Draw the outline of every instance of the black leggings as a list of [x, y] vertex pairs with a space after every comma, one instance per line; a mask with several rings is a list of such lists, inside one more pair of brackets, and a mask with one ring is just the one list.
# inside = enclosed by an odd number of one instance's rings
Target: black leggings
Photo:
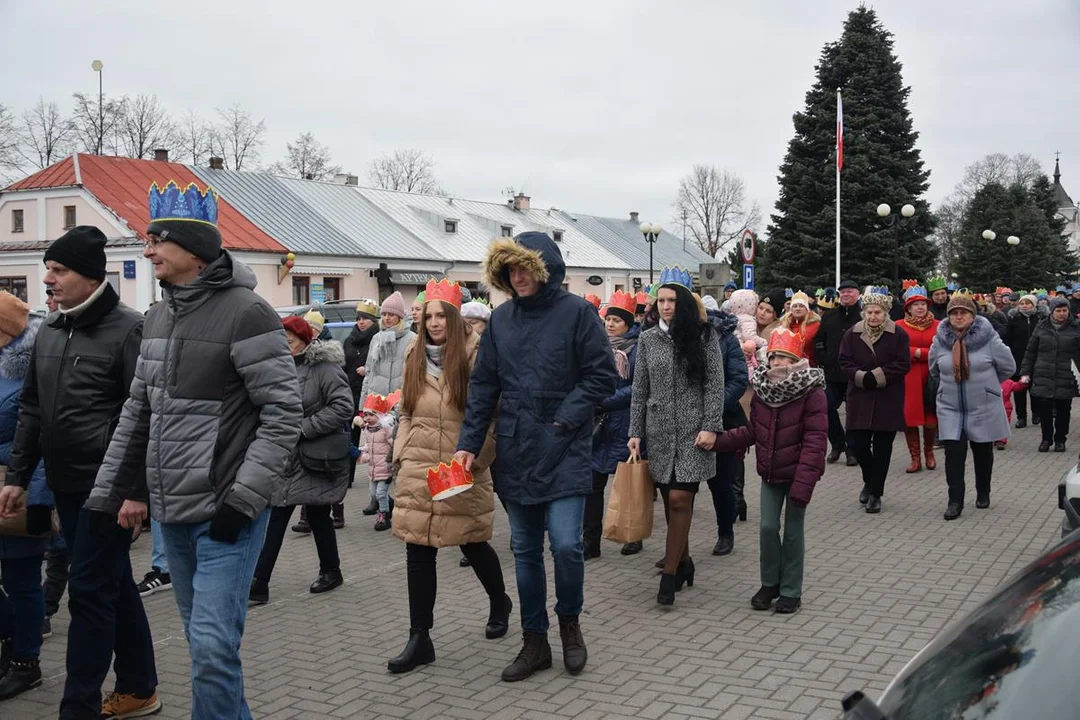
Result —
[[[949, 502], [964, 506], [965, 486], [965, 468], [969, 442], [948, 440], [944, 442], [945, 454], [945, 468], [948, 487]], [[977, 443], [971, 441], [977, 495], [990, 494], [994, 455], [993, 442]]]
[[883, 496], [884, 487], [889, 468], [896, 431], [849, 430], [847, 436], [862, 471], [863, 481], [867, 491], [870, 495], [879, 497]]
[[590, 548], [599, 549], [602, 533], [603, 516], [605, 511], [605, 500], [604, 496], [609, 477], [607, 473], [593, 471], [592, 476], [593, 481], [592, 492], [586, 496], [583, 524], [583, 540], [587, 552]]
[[[422, 545], [406, 543], [407, 575], [411, 628], [430, 630], [433, 626], [433, 613], [437, 590], [436, 558], [439, 548]], [[498, 555], [488, 542], [461, 544], [462, 553], [470, 560], [471, 567], [492, 600], [501, 599], [505, 593], [505, 586]]]
[[[336, 538], [331, 516], [331, 505], [305, 505], [306, 513], [319, 556], [320, 572], [339, 570], [340, 563]], [[254, 578], [264, 583], [269, 583], [291, 517], [296, 506], [272, 507], [264, 544], [256, 568]]]

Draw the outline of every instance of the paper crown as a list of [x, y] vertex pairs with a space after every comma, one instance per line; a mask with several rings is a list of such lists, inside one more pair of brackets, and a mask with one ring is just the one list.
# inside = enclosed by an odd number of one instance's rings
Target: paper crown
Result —
[[637, 301], [637, 297], [624, 292], [620, 290], [616, 290], [610, 297], [608, 303], [608, 307], [620, 309], [627, 312], [632, 316], [636, 313]]
[[638, 291], [634, 297], [636, 305], [643, 307], [649, 303], [650, 297], [648, 293], [644, 291]]
[[870, 286], [861, 298], [862, 306], [876, 305], [880, 306], [887, 311], [892, 307], [892, 300], [887, 287], [879, 286]]
[[820, 298], [824, 296], [825, 292], [824, 288], [819, 287], [815, 291], [815, 296], [816, 298]]
[[928, 294], [926, 289], [916, 284], [907, 288], [903, 296], [905, 307], [911, 303], [919, 300], [928, 301]]
[[902, 290], [905, 291], [909, 290], [911, 288], [919, 286], [918, 280], [914, 279], [904, 279], [902, 282]]
[[665, 266], [661, 272], [659, 282], [659, 286], [674, 285], [680, 285], [687, 289], [692, 291], [693, 282], [691, 274], [686, 270], [677, 266]]
[[774, 353], [788, 356], [798, 360], [803, 358], [803, 339], [801, 335], [793, 332], [785, 328], [779, 328], [770, 335], [767, 350], [767, 354], [771, 356]]
[[426, 301], [426, 291], [421, 291], [416, 295], [415, 303], [423, 305]]
[[1036, 298], [1044, 298], [1048, 297], [1048, 291], [1044, 288], [1032, 289], [1031, 294], [1036, 296]]
[[810, 305], [810, 298], [804, 291], [798, 291], [793, 293], [790, 299], [792, 305], [798, 304], [802, 304], [808, 308]]
[[1012, 291], [1010, 287], [1004, 286], [997, 286], [994, 293], [996, 295], [1009, 295]]
[[148, 198], [151, 222], [175, 221], [198, 222], [208, 224], [216, 227], [218, 219], [218, 202], [216, 192], [209, 186], [201, 192], [195, 183], [190, 183], [182, 191], [175, 181], [169, 181], [163, 190], [155, 182], [150, 186]]
[[460, 285], [457, 283], [452, 283], [445, 278], [438, 281], [433, 279], [429, 279], [424, 290], [422, 302], [427, 302], [438, 301], [447, 303], [460, 310], [462, 303], [462, 294]]
[[647, 287], [647, 293], [651, 299], [656, 300], [658, 296], [659, 283], [655, 283]]
[[[945, 288], [935, 288], [938, 289], [946, 289], [950, 292], [954, 292], [959, 289], [958, 283], [954, 282], [949, 282]], [[934, 292], [936, 290], [931, 289], [930, 292]]]
[[449, 465], [442, 463], [427, 471], [427, 480], [428, 488], [433, 500], [441, 501], [468, 490], [473, 486], [473, 476], [455, 459]]
[[789, 288], [785, 288], [785, 298], [789, 299], [793, 297], [794, 293], [793, 289]]
[[948, 284], [946, 278], [942, 275], [936, 275], [927, 278], [926, 287], [928, 292], [932, 293], [938, 290], [948, 289]]
[[598, 311], [602, 303], [602, 301], [600, 297], [592, 293], [587, 293], [584, 295], [584, 299], [591, 304], [592, 304]]
[[385, 415], [391, 411], [401, 398], [401, 391], [398, 390], [385, 397], [371, 392], [365, 399], [363, 406], [363, 410]]

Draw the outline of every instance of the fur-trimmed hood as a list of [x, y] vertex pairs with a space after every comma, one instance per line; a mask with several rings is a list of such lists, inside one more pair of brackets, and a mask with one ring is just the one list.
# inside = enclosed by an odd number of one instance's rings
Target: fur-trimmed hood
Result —
[[0, 349], [0, 377], [13, 380], [24, 380], [27, 375], [37, 334], [42, 322], [40, 319], [30, 318], [25, 331], [7, 345]]
[[[965, 342], [969, 353], [978, 351], [990, 342], [997, 333], [988, 319], [982, 315], [975, 315], [973, 324], [965, 334]], [[935, 338], [947, 349], [951, 349], [957, 337], [956, 333], [947, 320], [940, 322]]]
[[328, 363], [344, 367], [345, 361], [344, 350], [342, 344], [335, 340], [314, 340], [305, 349], [301, 356], [304, 363], [310, 365], [315, 365], [321, 363]]
[[738, 325], [738, 319], [733, 313], [722, 311], [715, 311], [707, 310], [707, 315], [708, 319], [716, 330], [721, 339], [726, 336], [734, 333]]
[[493, 242], [489, 248], [483, 264], [484, 278], [485, 283], [517, 298], [509, 280], [509, 267], [515, 265], [526, 268], [535, 279], [544, 286], [541, 295], [560, 288], [565, 276], [565, 264], [558, 246], [547, 234], [539, 232], [525, 232], [512, 239], [499, 239]]

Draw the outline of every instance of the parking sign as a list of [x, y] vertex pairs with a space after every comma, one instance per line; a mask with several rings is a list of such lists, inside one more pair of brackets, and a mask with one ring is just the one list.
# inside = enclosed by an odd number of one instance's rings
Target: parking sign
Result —
[[751, 264], [744, 264], [743, 273], [743, 288], [745, 289], [754, 290], [754, 266]]

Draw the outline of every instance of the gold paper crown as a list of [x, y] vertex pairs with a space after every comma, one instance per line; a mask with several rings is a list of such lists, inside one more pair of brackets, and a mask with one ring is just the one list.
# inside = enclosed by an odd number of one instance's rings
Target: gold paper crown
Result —
[[423, 302], [439, 301], [451, 304], [460, 311], [462, 301], [461, 286], [457, 282], [451, 283], [448, 279], [444, 279], [437, 281], [433, 279], [429, 279], [423, 293]]

